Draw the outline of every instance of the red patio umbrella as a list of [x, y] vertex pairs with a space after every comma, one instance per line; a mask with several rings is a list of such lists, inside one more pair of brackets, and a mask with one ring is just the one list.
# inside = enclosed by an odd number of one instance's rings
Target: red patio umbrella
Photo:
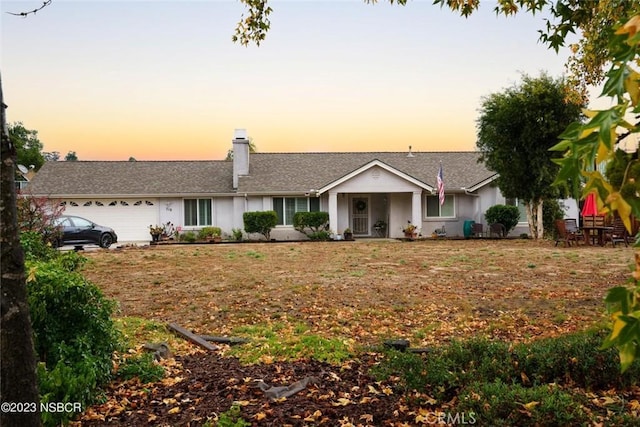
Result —
[[598, 215], [598, 209], [596, 200], [596, 196], [595, 192], [590, 192], [585, 199], [581, 212], [581, 216], [593, 216]]

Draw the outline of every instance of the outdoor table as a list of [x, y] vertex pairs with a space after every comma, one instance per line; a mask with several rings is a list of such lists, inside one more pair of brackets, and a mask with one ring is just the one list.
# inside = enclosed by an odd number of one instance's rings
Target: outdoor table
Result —
[[614, 227], [607, 226], [583, 225], [582, 228], [585, 239], [585, 244], [591, 245], [592, 231], [594, 231], [597, 233], [598, 243], [600, 246], [604, 246], [604, 236], [606, 231], [611, 231]]

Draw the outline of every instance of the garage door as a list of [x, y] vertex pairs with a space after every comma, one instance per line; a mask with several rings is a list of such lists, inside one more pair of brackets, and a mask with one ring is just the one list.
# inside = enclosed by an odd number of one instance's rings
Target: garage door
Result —
[[79, 216], [101, 225], [113, 228], [118, 236], [118, 242], [150, 241], [149, 226], [158, 224], [159, 209], [157, 199], [68, 199], [61, 202], [65, 207], [63, 214]]

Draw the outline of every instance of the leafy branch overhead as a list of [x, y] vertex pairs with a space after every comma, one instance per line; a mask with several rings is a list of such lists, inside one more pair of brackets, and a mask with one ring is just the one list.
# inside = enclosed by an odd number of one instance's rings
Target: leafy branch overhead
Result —
[[52, 3], [52, 0], [45, 0], [47, 1], [43, 1], [42, 5], [32, 10], [24, 12], [6, 12], [9, 14], [16, 16], [20, 16], [25, 17], [31, 14], [36, 14], [36, 13]]

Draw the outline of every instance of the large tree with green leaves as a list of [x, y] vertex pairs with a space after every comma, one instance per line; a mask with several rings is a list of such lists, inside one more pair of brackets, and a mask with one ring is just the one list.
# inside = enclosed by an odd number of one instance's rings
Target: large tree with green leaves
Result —
[[27, 167], [33, 166], [36, 171], [44, 164], [45, 160], [42, 152], [43, 146], [38, 137], [38, 132], [35, 130], [30, 130], [25, 128], [22, 122], [16, 122], [8, 125], [8, 131], [11, 143], [15, 147], [17, 159], [17, 164], [23, 165]]
[[581, 105], [565, 100], [565, 82], [561, 79], [554, 79], [544, 73], [536, 78], [524, 75], [521, 83], [483, 98], [477, 123], [478, 135], [477, 146], [481, 153], [480, 161], [484, 162], [489, 169], [498, 173], [497, 183], [503, 195], [508, 198], [516, 198], [525, 203], [529, 225], [530, 235], [536, 238], [543, 238], [542, 206], [545, 199], [558, 197], [558, 189], [552, 186], [557, 174], [559, 167], [551, 161], [551, 157], [558, 157], [562, 155], [548, 150], [558, 143], [558, 135], [572, 122], [579, 118]]

